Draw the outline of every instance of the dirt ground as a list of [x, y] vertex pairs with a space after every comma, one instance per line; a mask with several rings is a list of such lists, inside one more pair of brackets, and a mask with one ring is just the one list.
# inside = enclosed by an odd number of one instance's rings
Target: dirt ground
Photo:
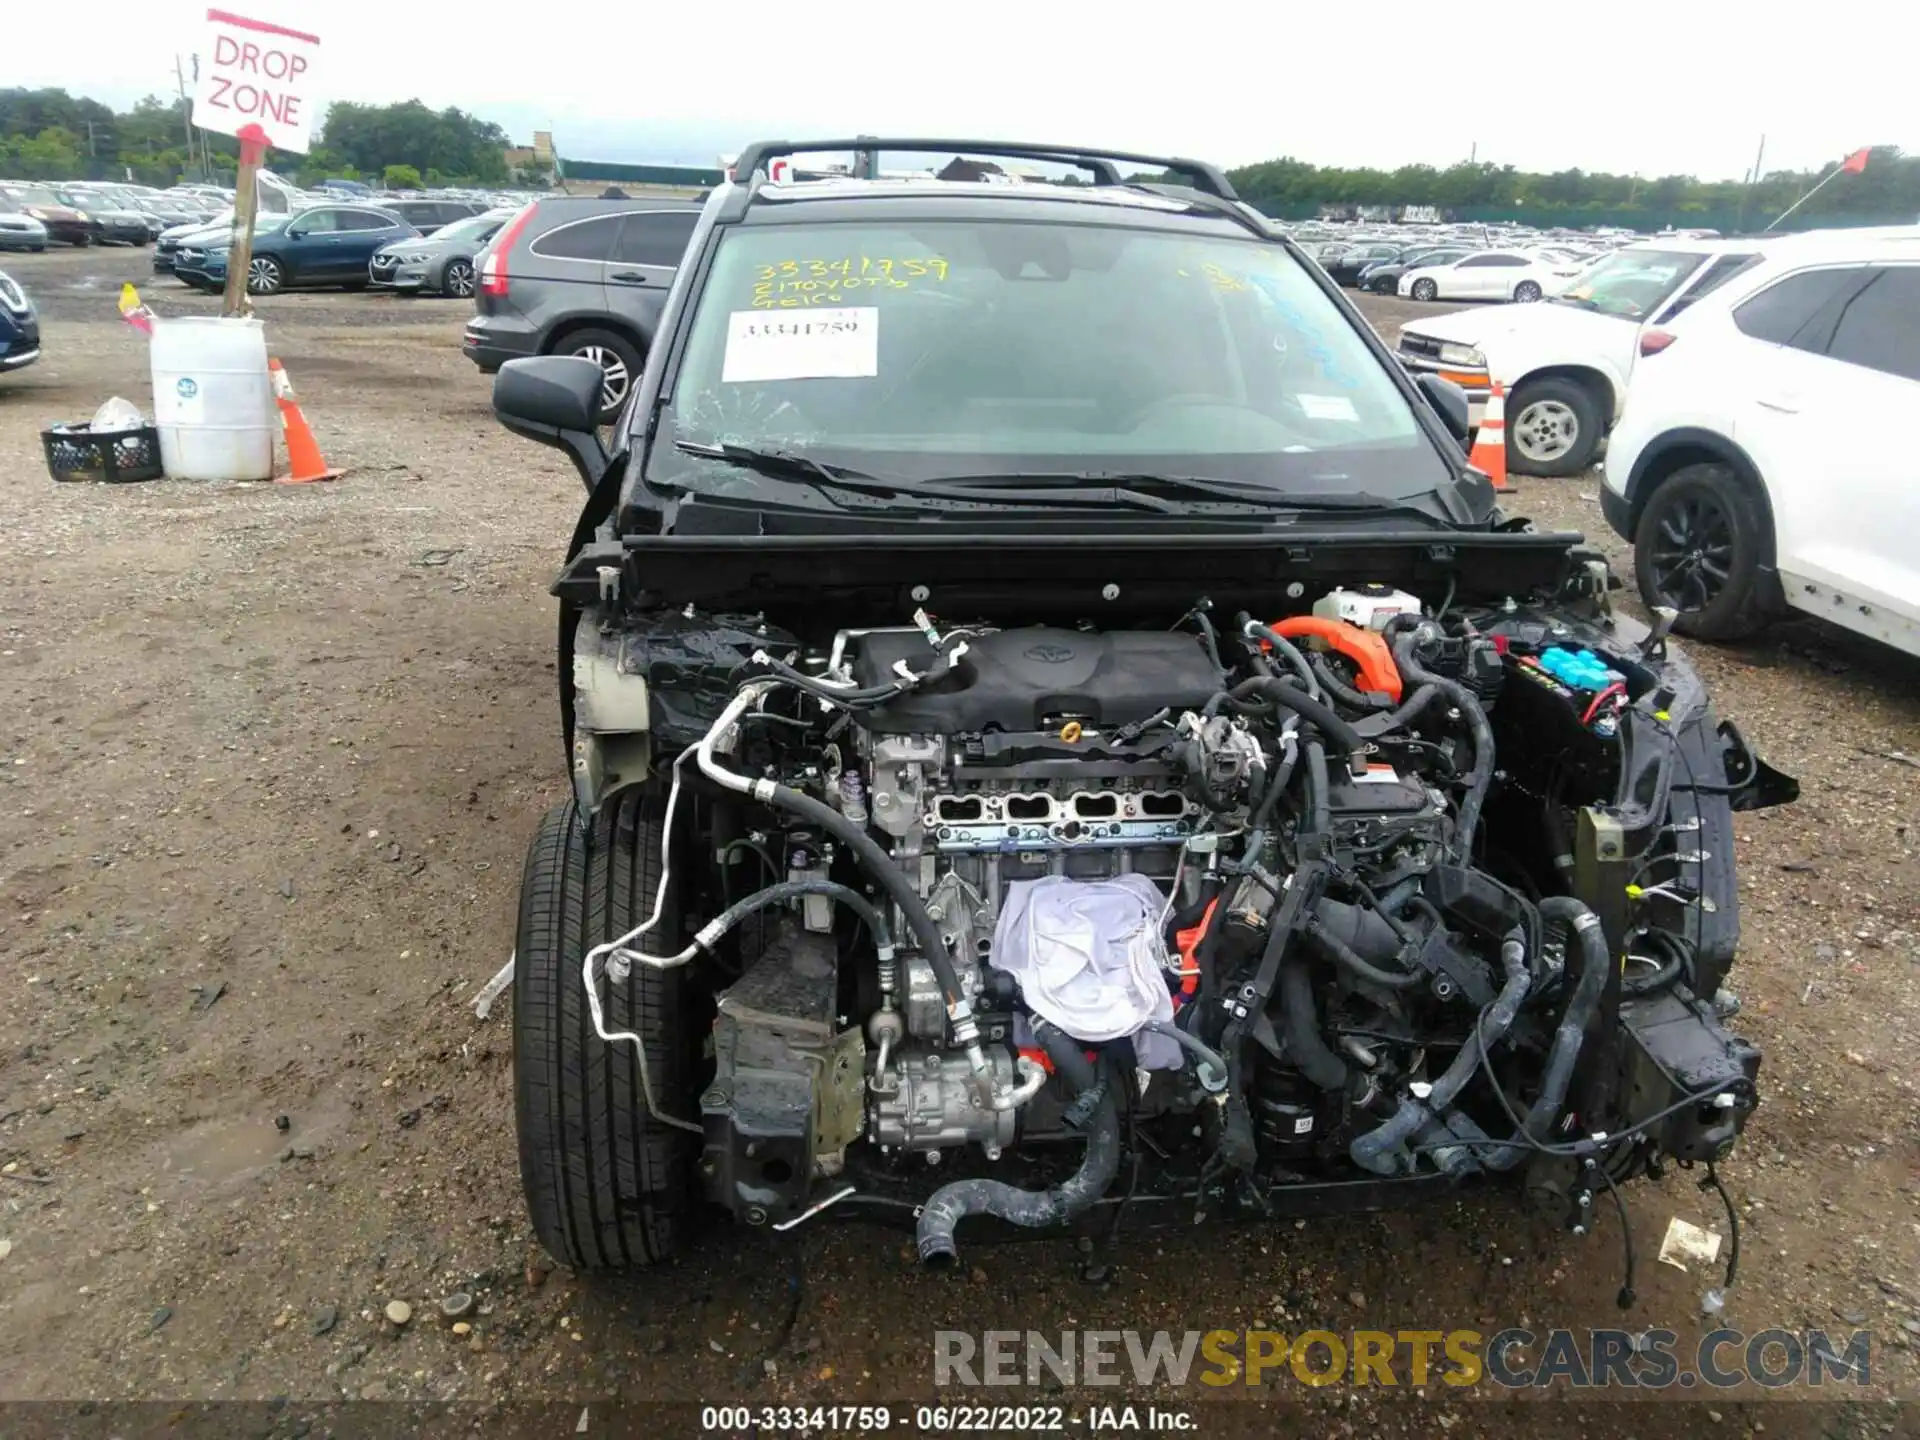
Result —
[[[146, 251], [88, 249], [0, 259], [42, 306], [45, 356], [0, 389], [0, 1400], [257, 1401], [264, 1434], [339, 1424], [344, 1399], [483, 1404], [909, 1402], [930, 1400], [936, 1329], [1471, 1328], [1654, 1325], [1695, 1333], [1710, 1277], [1652, 1261], [1671, 1216], [1726, 1231], [1719, 1203], [1683, 1173], [1630, 1187], [1640, 1303], [1620, 1315], [1621, 1234], [1612, 1213], [1583, 1241], [1497, 1197], [1469, 1196], [1433, 1211], [1130, 1239], [1094, 1269], [1066, 1243], [971, 1249], [956, 1277], [921, 1274], [898, 1233], [820, 1223], [784, 1236], [722, 1232], [661, 1273], [593, 1284], [548, 1267], [532, 1244], [518, 1189], [506, 1014], [476, 1022], [470, 999], [510, 951], [519, 865], [537, 816], [564, 793], [548, 587], [581, 498], [569, 467], [491, 421], [487, 384], [459, 354], [460, 303], [366, 295], [281, 296], [260, 309], [340, 481], [327, 486], [54, 486], [39, 456], [38, 431], [120, 394], [150, 407], [144, 343], [114, 312], [123, 279], [167, 314], [210, 313], [215, 303], [149, 276]], [[1920, 1133], [1913, 1061], [1920, 1024], [1920, 767], [1920, 694], [1920, 663], [1806, 621], [1738, 647], [1692, 649], [1727, 715], [1804, 789], [1799, 804], [1741, 818], [1744, 1031], [1765, 1049], [1762, 1107], [1725, 1175], [1742, 1215], [1740, 1276], [1724, 1312], [1732, 1327], [1874, 1331], [1871, 1384], [1648, 1405], [1570, 1397], [1549, 1407], [1430, 1387], [1419, 1397], [1276, 1382], [1237, 1403], [1182, 1392], [1062, 1395], [1080, 1427], [1090, 1400], [1153, 1399], [1197, 1412], [1199, 1433], [1430, 1434], [1912, 1434], [1920, 1324]], [[1519, 483], [1512, 509], [1607, 540], [1593, 476]], [[437, 1322], [450, 1292], [475, 1297], [463, 1335]], [[1415, 305], [1367, 301], [1389, 334]], [[399, 1332], [380, 1318], [396, 1298], [416, 1316]]]

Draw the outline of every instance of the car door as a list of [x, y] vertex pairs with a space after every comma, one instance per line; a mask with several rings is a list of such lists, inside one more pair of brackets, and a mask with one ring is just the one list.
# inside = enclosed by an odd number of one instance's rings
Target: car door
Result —
[[586, 311], [605, 311], [611, 308], [607, 275], [612, 268], [611, 257], [624, 217], [616, 212], [570, 220], [538, 235], [528, 246], [528, 277], [534, 284], [517, 288], [518, 304], [533, 307], [529, 315], [544, 332], [556, 319]]
[[[1778, 569], [1790, 602], [1848, 628], [1914, 649], [1920, 620], [1920, 462], [1912, 447], [1890, 438], [1885, 422], [1920, 410], [1920, 265], [1830, 266], [1789, 275], [1735, 308], [1735, 324], [1753, 338], [1777, 341], [1742, 381], [1734, 435], [1762, 472], [1774, 516]], [[1797, 314], [1788, 305], [1812, 312], [1781, 342], [1778, 335]]]
[[1476, 254], [1468, 257], [1436, 274], [1441, 299], [1462, 299], [1485, 298], [1498, 293], [1499, 278], [1497, 270], [1502, 257], [1494, 254]]
[[697, 218], [697, 212], [682, 210], [631, 211], [623, 214], [607, 271], [607, 290], [610, 306], [644, 331], [650, 332], [680, 263]]
[[280, 247], [288, 280], [303, 283], [324, 282], [338, 277], [335, 268], [337, 231], [339, 212], [335, 207], [322, 205], [306, 210], [291, 219], [284, 229]]
[[391, 216], [374, 210], [347, 208], [339, 212], [335, 241], [330, 258], [338, 265], [338, 271], [328, 277], [345, 281], [365, 280], [368, 272], [368, 264], [375, 250], [381, 245], [404, 234]]

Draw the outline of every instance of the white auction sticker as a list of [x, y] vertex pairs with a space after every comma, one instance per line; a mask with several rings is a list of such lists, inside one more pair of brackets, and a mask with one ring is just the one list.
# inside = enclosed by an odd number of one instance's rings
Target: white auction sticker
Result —
[[1353, 422], [1359, 418], [1351, 400], [1344, 396], [1330, 396], [1307, 394], [1296, 396], [1303, 412], [1309, 419]]
[[868, 378], [878, 373], [878, 307], [837, 307], [830, 312], [801, 315], [748, 310], [731, 312], [722, 376], [723, 383], [776, 381], [817, 378]]

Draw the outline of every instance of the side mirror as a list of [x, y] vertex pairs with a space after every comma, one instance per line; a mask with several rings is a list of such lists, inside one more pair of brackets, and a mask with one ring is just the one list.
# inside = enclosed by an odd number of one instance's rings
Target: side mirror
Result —
[[1429, 372], [1414, 376], [1416, 385], [1439, 416], [1449, 433], [1465, 447], [1471, 435], [1470, 410], [1466, 392], [1454, 382]]
[[612, 460], [595, 427], [605, 375], [597, 362], [578, 356], [538, 356], [507, 361], [494, 380], [493, 406], [497, 420], [512, 433], [568, 452], [589, 493], [595, 488]]
[[285, 233], [288, 239], [293, 241], [297, 241], [305, 238], [310, 232], [304, 229], [296, 227], [289, 227]]

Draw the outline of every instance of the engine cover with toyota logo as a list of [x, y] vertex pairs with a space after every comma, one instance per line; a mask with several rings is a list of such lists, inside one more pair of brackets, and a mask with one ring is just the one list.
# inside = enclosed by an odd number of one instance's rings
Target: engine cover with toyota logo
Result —
[[[1056, 728], [1071, 720], [1095, 730], [1141, 721], [1161, 710], [1198, 709], [1224, 685], [1193, 631], [1122, 631], [1098, 633], [1032, 626], [965, 638], [966, 649], [951, 671], [863, 717], [863, 726], [877, 733], [951, 734], [995, 729], [1026, 732]], [[861, 687], [881, 686], [894, 678], [898, 661], [921, 673], [935, 665], [931, 644], [919, 633], [877, 632], [859, 638], [852, 671]]]

